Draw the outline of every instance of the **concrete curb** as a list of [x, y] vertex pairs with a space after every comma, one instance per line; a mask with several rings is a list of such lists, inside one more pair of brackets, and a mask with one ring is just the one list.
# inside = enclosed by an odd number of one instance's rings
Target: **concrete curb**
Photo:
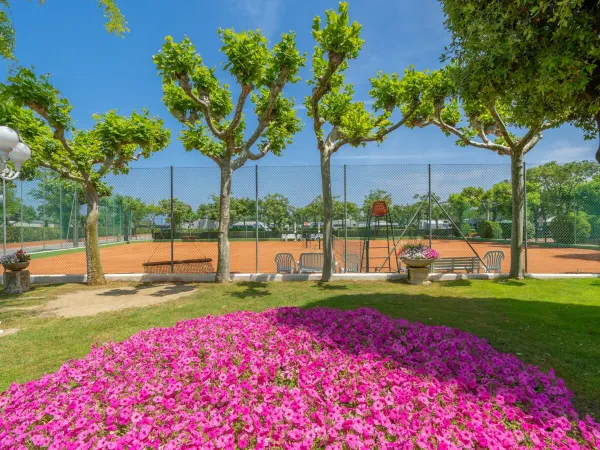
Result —
[[[215, 274], [105, 274], [107, 281], [118, 282], [139, 282], [143, 283], [166, 282], [214, 282]], [[320, 281], [321, 274], [241, 274], [237, 273], [232, 275], [233, 282], [271, 282], [294, 281]], [[346, 273], [333, 275], [333, 281], [395, 281], [407, 279], [407, 274], [389, 273]], [[490, 280], [507, 278], [507, 274], [486, 273], [474, 274], [433, 273], [428, 276], [430, 281], [484, 280]], [[31, 284], [45, 284], [86, 283], [87, 275], [65, 274], [63, 275], [31, 275]], [[581, 279], [600, 278], [600, 274], [527, 274], [525, 278], [538, 279]], [[3, 278], [0, 274], [0, 282], [3, 282]]]

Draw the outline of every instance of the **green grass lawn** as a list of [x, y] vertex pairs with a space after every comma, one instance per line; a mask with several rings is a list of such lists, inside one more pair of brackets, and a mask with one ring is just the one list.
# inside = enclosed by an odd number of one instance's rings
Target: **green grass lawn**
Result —
[[122, 340], [142, 329], [171, 326], [177, 321], [211, 314], [223, 314], [239, 310], [262, 310], [279, 306], [330, 307], [345, 309], [364, 307], [375, 308], [388, 315], [429, 324], [442, 324], [474, 333], [485, 338], [497, 349], [516, 354], [525, 362], [546, 368], [553, 367], [575, 393], [575, 404], [579, 411], [600, 418], [600, 279], [581, 280], [463, 281], [439, 283], [427, 287], [411, 286], [402, 283], [366, 282], [321, 284], [308, 282], [280, 283], [242, 283], [227, 285], [201, 284], [197, 291], [189, 296], [158, 306], [102, 314], [92, 317], [65, 319], [37, 317], [32, 308], [63, 292], [90, 288], [83, 286], [38, 287], [21, 297], [0, 295], [0, 328], [21, 328], [17, 334], [0, 338], [0, 390], [4, 390], [14, 381], [23, 382], [55, 370], [68, 359], [81, 357], [88, 353], [92, 344], [109, 340]]

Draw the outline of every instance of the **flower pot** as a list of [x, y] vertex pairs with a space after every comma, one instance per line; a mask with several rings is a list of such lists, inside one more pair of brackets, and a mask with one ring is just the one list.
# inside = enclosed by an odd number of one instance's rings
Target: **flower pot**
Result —
[[407, 267], [422, 268], [429, 266], [433, 263], [433, 261], [428, 259], [413, 259], [401, 258], [401, 260]]
[[428, 285], [432, 283], [428, 279], [430, 268], [429, 266], [434, 262], [428, 259], [413, 259], [401, 258], [402, 262], [408, 267], [408, 283], [415, 285]]
[[20, 271], [25, 269], [29, 266], [30, 262], [31, 261], [25, 261], [23, 262], [11, 263], [7, 263], [3, 264], [4, 269], [10, 271]]

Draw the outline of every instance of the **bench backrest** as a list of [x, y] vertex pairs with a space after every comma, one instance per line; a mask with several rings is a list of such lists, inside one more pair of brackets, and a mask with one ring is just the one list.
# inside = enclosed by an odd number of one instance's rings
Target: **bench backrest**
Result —
[[464, 268], [476, 268], [480, 267], [480, 262], [478, 258], [474, 257], [458, 257], [454, 258], [440, 258], [434, 262], [434, 268], [442, 269], [451, 268], [457, 268], [455, 269]]
[[323, 253], [301, 253], [299, 261], [299, 265], [301, 269], [303, 268], [321, 271], [323, 267], [324, 261], [324, 257]]

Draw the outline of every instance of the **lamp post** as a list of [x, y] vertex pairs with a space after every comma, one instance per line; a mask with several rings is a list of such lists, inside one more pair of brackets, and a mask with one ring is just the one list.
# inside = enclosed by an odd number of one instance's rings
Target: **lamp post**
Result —
[[[3, 186], [2, 196], [3, 208], [3, 251], [6, 255], [6, 231], [7, 226], [6, 221], [6, 181], [14, 180], [19, 176], [22, 165], [31, 157], [31, 151], [27, 145], [21, 142], [18, 132], [6, 126], [0, 126], [0, 176]], [[8, 164], [9, 159], [14, 167], [14, 171]]]

